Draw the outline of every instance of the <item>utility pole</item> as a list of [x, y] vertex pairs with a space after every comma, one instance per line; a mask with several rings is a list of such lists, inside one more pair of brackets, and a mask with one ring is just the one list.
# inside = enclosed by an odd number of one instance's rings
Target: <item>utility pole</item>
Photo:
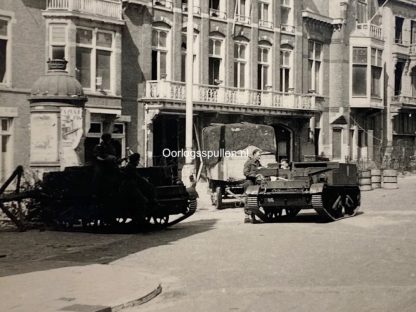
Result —
[[192, 163], [193, 160], [191, 156], [191, 153], [193, 149], [193, 58], [194, 54], [193, 47], [194, 40], [193, 21], [194, 4], [194, 0], [187, 0], [188, 10], [187, 31], [186, 58], [186, 119], [185, 126], [186, 130], [185, 137], [185, 152], [186, 150], [185, 164], [182, 170], [182, 180], [186, 186], [190, 184], [189, 177], [191, 175], [194, 173], [194, 166]]

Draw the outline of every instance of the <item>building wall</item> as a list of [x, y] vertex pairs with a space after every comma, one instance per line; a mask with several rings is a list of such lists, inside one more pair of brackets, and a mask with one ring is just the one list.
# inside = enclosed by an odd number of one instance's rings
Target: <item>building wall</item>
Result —
[[[13, 124], [12, 145], [9, 147], [14, 151], [9, 170], [19, 165], [27, 166], [29, 162], [30, 139], [29, 134], [29, 104], [27, 99], [31, 86], [36, 79], [45, 72], [45, 55], [46, 51], [45, 42], [45, 21], [41, 14], [41, 10], [45, 8], [45, 1], [41, 0], [26, 1], [6, 0], [0, 1], [0, 15], [11, 18], [11, 39], [8, 43], [11, 47], [8, 57], [10, 61], [8, 70], [10, 74], [10, 81], [2, 86], [0, 83], [0, 109], [11, 108], [17, 108], [17, 116], [13, 118]], [[6, 115], [0, 112], [1, 117], [10, 117]]]

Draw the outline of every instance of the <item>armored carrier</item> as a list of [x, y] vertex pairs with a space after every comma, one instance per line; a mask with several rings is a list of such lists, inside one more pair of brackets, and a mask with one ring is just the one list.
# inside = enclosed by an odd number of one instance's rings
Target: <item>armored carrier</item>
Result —
[[360, 204], [360, 190], [358, 184], [358, 174], [356, 165], [333, 162], [293, 162], [290, 169], [266, 168], [259, 169], [259, 173], [265, 178], [257, 185], [250, 186], [247, 190], [246, 208], [265, 222], [274, 222], [294, 217], [303, 209], [313, 209], [327, 220], [332, 221], [355, 215]]

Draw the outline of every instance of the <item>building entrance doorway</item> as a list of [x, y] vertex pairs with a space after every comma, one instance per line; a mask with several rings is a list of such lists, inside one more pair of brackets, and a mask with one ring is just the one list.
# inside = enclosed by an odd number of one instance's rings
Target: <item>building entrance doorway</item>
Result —
[[292, 149], [293, 133], [291, 129], [285, 126], [281, 125], [276, 125], [274, 126], [276, 138], [277, 152], [277, 157], [276, 157], [279, 162], [283, 159], [287, 159], [288, 161], [292, 161], [292, 151], [293, 153]]

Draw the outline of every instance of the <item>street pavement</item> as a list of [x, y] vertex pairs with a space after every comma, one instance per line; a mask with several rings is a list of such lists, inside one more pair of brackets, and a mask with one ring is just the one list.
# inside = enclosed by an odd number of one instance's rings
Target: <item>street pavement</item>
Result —
[[[377, 190], [362, 193], [362, 205], [358, 216], [331, 223], [324, 223], [311, 211], [303, 213], [292, 222], [272, 224], [244, 224], [242, 208], [233, 208], [217, 211], [210, 206], [207, 194], [201, 194], [200, 208], [194, 216], [162, 232], [143, 234], [102, 234], [29, 231], [25, 233], [0, 232], [0, 270], [0, 294], [5, 290], [11, 278], [39, 286], [48, 285], [52, 277], [83, 268], [85, 274], [91, 274], [97, 263], [109, 270], [111, 277], [96, 280], [97, 285], [107, 279], [109, 288], [114, 287], [115, 291], [102, 296], [103, 305], [99, 300], [90, 303], [105, 306], [105, 302], [115, 305], [131, 299], [120, 295], [120, 285], [124, 283], [138, 286], [137, 290], [153, 288], [160, 283], [163, 291], [156, 298], [144, 304], [122, 309], [127, 312], [182, 311], [327, 311], [332, 312], [345, 311], [393, 311], [416, 312], [416, 176], [408, 176], [399, 180], [400, 190]], [[51, 296], [44, 295], [43, 303], [52, 302], [58, 296], [51, 292]], [[8, 287], [8, 293], [19, 292], [19, 285]], [[81, 293], [78, 301], [85, 304], [88, 299]], [[88, 285], [94, 285], [94, 279], [89, 278], [84, 281]], [[114, 279], [118, 271], [127, 272]], [[140, 289], [140, 273], [144, 279]]]
[[[361, 211], [358, 216], [331, 223], [321, 223], [313, 213], [303, 214], [295, 222], [272, 224], [243, 224], [242, 209], [229, 209], [221, 211], [202, 210], [197, 216], [203, 220], [217, 220], [212, 229], [174, 242], [170, 244], [145, 250], [118, 260], [112, 264], [129, 267], [137, 266], [149, 272], [156, 272], [162, 276], [163, 293], [147, 304], [127, 311], [281, 311], [315, 311], [412, 312], [416, 310], [416, 176], [399, 179], [400, 190], [375, 190], [363, 193]], [[172, 233], [187, 228], [185, 223], [178, 226]]]

